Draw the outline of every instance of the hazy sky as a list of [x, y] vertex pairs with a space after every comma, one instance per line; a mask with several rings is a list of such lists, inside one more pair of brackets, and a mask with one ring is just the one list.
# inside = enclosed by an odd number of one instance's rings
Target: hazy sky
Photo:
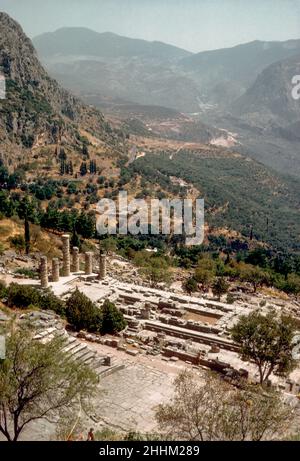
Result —
[[130, 37], [164, 41], [193, 51], [222, 48], [258, 39], [263, 40], [284, 40], [292, 38], [300, 38], [300, 0], [0, 0], [0, 11], [4, 11], [20, 22], [27, 34], [32, 37], [43, 32], [52, 31], [65, 26], [85, 26], [100, 32], [110, 31]]

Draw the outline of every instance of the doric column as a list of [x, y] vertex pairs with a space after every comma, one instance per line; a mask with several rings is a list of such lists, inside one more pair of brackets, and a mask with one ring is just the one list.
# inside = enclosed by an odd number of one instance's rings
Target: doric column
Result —
[[62, 273], [64, 277], [66, 277], [70, 276], [70, 237], [68, 234], [64, 234], [62, 237], [63, 246], [62, 250], [63, 254], [63, 268]]
[[41, 287], [43, 288], [47, 288], [48, 286], [48, 269], [47, 258], [46, 256], [42, 256], [40, 262], [40, 273]]
[[58, 282], [60, 277], [60, 266], [59, 259], [57, 258], [53, 258], [52, 261], [52, 282]]
[[91, 275], [93, 272], [93, 253], [91, 252], [86, 252], [85, 255], [85, 275]]
[[73, 247], [72, 252], [72, 272], [78, 273], [80, 269], [79, 266], [79, 248], [77, 247]]
[[105, 279], [106, 275], [106, 256], [105, 254], [101, 254], [99, 260], [99, 279], [101, 280]]

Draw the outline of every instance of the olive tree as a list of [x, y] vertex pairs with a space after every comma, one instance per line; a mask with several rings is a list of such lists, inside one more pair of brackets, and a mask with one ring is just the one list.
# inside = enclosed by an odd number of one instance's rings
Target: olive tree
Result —
[[64, 413], [72, 411], [76, 414], [79, 408], [87, 412], [90, 402], [90, 398], [94, 393], [97, 381], [96, 375], [88, 366], [76, 362], [62, 350], [66, 340], [56, 337], [44, 344], [34, 339], [34, 333], [26, 327], [12, 328], [6, 332], [6, 357], [0, 364], [0, 431], [8, 441], [17, 441], [25, 427], [32, 422], [43, 419], [56, 423]]
[[231, 330], [232, 338], [239, 347], [242, 358], [256, 364], [258, 368], [261, 384], [265, 383], [273, 372], [281, 376], [287, 376], [295, 367], [296, 363], [293, 357], [294, 338], [296, 330], [296, 326], [291, 318], [284, 316], [279, 317], [273, 312], [269, 312], [266, 316], [256, 311], [246, 315], [241, 316], [237, 324]]
[[273, 440], [285, 432], [291, 420], [292, 414], [289, 407], [282, 402], [280, 394], [272, 390], [266, 391], [260, 386], [254, 386], [245, 385], [240, 389], [236, 388], [225, 382], [217, 375], [207, 374], [204, 382], [191, 372], [185, 371], [178, 375], [175, 381], [175, 395], [169, 403], [158, 405], [156, 412], [156, 416], [163, 438], [169, 440], [208, 441], [248, 441]]

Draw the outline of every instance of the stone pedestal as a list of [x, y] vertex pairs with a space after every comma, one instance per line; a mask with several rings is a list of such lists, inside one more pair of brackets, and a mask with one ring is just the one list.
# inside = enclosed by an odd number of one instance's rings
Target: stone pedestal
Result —
[[64, 277], [66, 277], [70, 276], [70, 236], [67, 234], [66, 234], [62, 236], [63, 248], [62, 247], [63, 257], [63, 268], [62, 273]]
[[40, 273], [41, 287], [44, 288], [48, 288], [48, 268], [47, 257], [43, 256], [42, 255], [40, 262]]
[[77, 247], [73, 247], [72, 252], [72, 272], [78, 273], [80, 269], [79, 266], [79, 248]]
[[151, 316], [151, 308], [148, 303], [145, 303], [144, 307], [141, 310], [141, 318], [147, 320], [149, 320]]
[[100, 255], [99, 264], [99, 280], [101, 280], [105, 279], [106, 275], [106, 256], [103, 254]]
[[93, 253], [91, 252], [86, 252], [85, 255], [85, 275], [91, 275], [93, 272]]
[[107, 356], [108, 357], [105, 357], [104, 361], [104, 365], [107, 366], [111, 366], [111, 357]]
[[58, 258], [53, 258], [52, 263], [52, 282], [58, 282], [60, 277], [60, 263]]

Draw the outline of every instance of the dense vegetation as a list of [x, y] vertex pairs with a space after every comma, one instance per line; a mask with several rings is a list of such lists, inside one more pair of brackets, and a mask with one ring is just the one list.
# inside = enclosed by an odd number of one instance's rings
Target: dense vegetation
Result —
[[[274, 287], [287, 293], [296, 295], [300, 293], [300, 256], [283, 252], [278, 252], [261, 246], [250, 250], [248, 242], [235, 239], [227, 239], [222, 236], [218, 237], [211, 235], [206, 245], [187, 247], [175, 239], [168, 241], [163, 236], [159, 237], [143, 236], [139, 238], [130, 236], [114, 238], [110, 237], [102, 239], [101, 245], [104, 249], [116, 251], [133, 262], [148, 279], [153, 284], [170, 281], [170, 268], [177, 267], [190, 270], [191, 276], [184, 284], [185, 290], [190, 293], [211, 288], [217, 297], [227, 292], [229, 288], [228, 282], [246, 282], [250, 284], [254, 292], [261, 286]], [[144, 251], [148, 248], [156, 248], [156, 252]]]
[[218, 227], [228, 227], [239, 231], [245, 236], [268, 242], [275, 248], [299, 252], [300, 248], [298, 234], [300, 226], [299, 200], [300, 194], [300, 185], [298, 180], [286, 177], [281, 177], [276, 173], [271, 174], [265, 167], [250, 160], [247, 162], [242, 158], [230, 156], [219, 157], [204, 157], [188, 151], [182, 151], [171, 158], [167, 152], [140, 158], [131, 165], [131, 173], [140, 174], [151, 183], [159, 184], [162, 188], [173, 192], [173, 186], [169, 177], [174, 176], [193, 184], [200, 192], [200, 197], [205, 199], [206, 219], [210, 225]]
[[[217, 296], [225, 293], [229, 287], [225, 282], [226, 277], [229, 281], [246, 282], [252, 285], [254, 293], [258, 287], [265, 286], [273, 287], [291, 294], [300, 294], [300, 258], [276, 255], [267, 257], [268, 252], [262, 249], [258, 249], [251, 251], [247, 251], [230, 257], [229, 255], [222, 257], [217, 253], [212, 253], [200, 251], [195, 259], [195, 253], [189, 259], [189, 252], [183, 249], [184, 258], [179, 258], [179, 263], [184, 267], [188, 267], [194, 272], [187, 284], [185, 289], [189, 292], [197, 291], [200, 284], [202, 290], [211, 286]], [[191, 251], [196, 253], [196, 247]]]
[[0, 298], [5, 299], [8, 307], [13, 308], [26, 309], [30, 308], [37, 309], [50, 310], [67, 319], [68, 323], [77, 331], [84, 329], [90, 332], [96, 332], [102, 334], [114, 334], [124, 329], [126, 325], [123, 315], [114, 304], [107, 300], [103, 304], [99, 309], [87, 296], [77, 290], [70, 296], [66, 302], [57, 297], [50, 291], [40, 291], [33, 287], [20, 285], [14, 283], [7, 287], [3, 284], [0, 284]]

